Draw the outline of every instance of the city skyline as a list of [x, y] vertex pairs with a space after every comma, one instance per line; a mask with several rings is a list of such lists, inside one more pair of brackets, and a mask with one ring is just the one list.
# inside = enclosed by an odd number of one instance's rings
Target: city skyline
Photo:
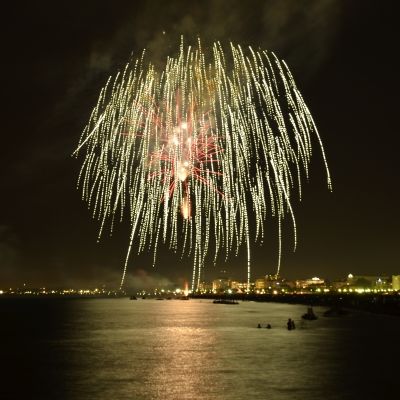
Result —
[[[127, 241], [128, 224], [116, 226], [115, 236], [95, 243], [99, 226], [93, 221], [76, 188], [76, 178], [80, 165], [71, 156], [98, 93], [108, 77], [124, 65], [131, 53], [137, 58], [142, 48], [147, 48], [152, 56], [162, 61], [167, 50], [175, 46], [181, 33], [193, 41], [199, 35], [206, 40], [235, 41], [275, 52], [289, 64], [299, 87], [313, 115], [323, 140], [333, 180], [333, 193], [326, 189], [321, 157], [315, 153], [311, 167], [310, 184], [305, 185], [302, 202], [294, 202], [298, 233], [297, 252], [291, 253], [293, 238], [289, 219], [285, 222], [281, 274], [289, 277], [322, 275], [334, 279], [349, 274], [394, 275], [400, 273], [395, 244], [399, 243], [397, 203], [400, 191], [395, 184], [398, 171], [396, 163], [396, 93], [391, 88], [397, 79], [392, 53], [395, 49], [394, 17], [389, 3], [381, 5], [364, 2], [316, 2], [305, 11], [288, 2], [279, 8], [276, 2], [251, 2], [255, 7], [233, 4], [230, 19], [224, 19], [224, 5], [211, 0], [208, 7], [178, 1], [167, 13], [162, 2], [142, 2], [134, 6], [120, 0], [117, 7], [96, 2], [85, 5], [72, 2], [56, 11], [45, 3], [38, 5], [8, 5], [5, 29], [7, 40], [5, 65], [6, 71], [5, 93], [8, 99], [3, 120], [2, 173], [2, 194], [0, 204], [0, 285], [13, 286], [25, 281], [47, 285], [116, 282], [120, 280]], [[174, 281], [191, 279], [191, 260], [172, 253], [166, 248], [160, 248], [159, 262], [152, 268], [152, 254], [132, 255], [127, 274], [133, 278], [141, 275]], [[275, 271], [278, 256], [276, 219], [268, 218], [263, 247], [253, 246], [252, 278]], [[242, 252], [215, 266], [206, 264], [205, 279], [226, 268], [232, 276], [245, 280], [246, 255]], [[123, 17], [115, 9], [126, 9]], [[145, 29], [151, 19], [152, 30]], [[214, 21], [219, 17], [222, 22], [217, 26]], [[162, 11], [153, 15], [154, 7]]]
[[161, 282], [153, 281], [142, 282], [138, 285], [124, 288], [123, 290], [103, 285], [96, 287], [77, 288], [69, 287], [31, 287], [25, 283], [20, 287], [0, 287], [0, 295], [9, 296], [35, 296], [88, 297], [124, 297], [133, 293], [142, 296], [167, 296], [171, 294], [180, 297], [183, 293], [186, 298], [190, 295], [208, 294], [213, 295], [222, 294], [226, 295], [251, 294], [263, 295], [308, 294], [368, 294], [391, 294], [396, 296], [400, 290], [400, 275], [385, 276], [354, 275], [350, 273], [347, 277], [334, 281], [317, 277], [291, 280], [275, 275], [268, 275], [260, 277], [249, 283], [247, 281], [241, 282], [228, 276], [221, 276], [211, 281], [202, 281], [195, 291], [189, 290], [189, 282], [177, 283], [165, 281]]

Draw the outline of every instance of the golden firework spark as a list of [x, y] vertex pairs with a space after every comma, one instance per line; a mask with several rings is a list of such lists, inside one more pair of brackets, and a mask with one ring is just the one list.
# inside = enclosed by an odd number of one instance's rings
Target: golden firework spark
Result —
[[237, 254], [243, 244], [247, 250], [247, 280], [250, 281], [250, 252], [251, 242], [263, 241], [264, 225], [268, 212], [277, 217], [279, 242], [277, 274], [279, 273], [281, 254], [281, 221], [289, 213], [293, 221], [294, 243], [296, 247], [296, 225], [291, 203], [295, 188], [301, 198], [302, 176], [307, 178], [312, 151], [312, 136], [317, 138], [326, 169], [328, 187], [331, 188], [330, 176], [321, 140], [310, 112], [303, 99], [285, 62], [278, 60], [274, 53], [254, 50], [250, 47], [243, 51], [240, 45], [230, 44], [229, 52], [224, 52], [220, 43], [214, 43], [208, 60], [202, 50], [200, 40], [195, 48], [181, 44], [178, 55], [167, 59], [164, 71], [158, 72], [151, 63], [145, 68], [143, 58], [128, 63], [123, 72], [109, 79], [102, 91], [74, 154], [84, 153], [84, 159], [78, 182], [84, 199], [93, 211], [93, 215], [101, 221], [100, 237], [108, 219], [112, 230], [115, 218], [122, 220], [125, 214], [129, 215], [131, 233], [121, 283], [122, 288], [132, 247], [137, 241], [139, 253], [148, 248], [154, 251], [154, 263], [160, 242], [166, 243], [171, 249], [193, 256], [192, 291], [198, 286], [207, 253], [214, 251], [214, 263], [223, 248], [226, 258], [233, 251]]

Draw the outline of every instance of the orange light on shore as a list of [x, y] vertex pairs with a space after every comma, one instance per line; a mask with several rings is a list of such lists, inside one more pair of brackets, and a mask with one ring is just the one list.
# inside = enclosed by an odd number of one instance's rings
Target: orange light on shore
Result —
[[185, 296], [187, 297], [189, 294], [189, 289], [188, 284], [189, 283], [185, 282], [184, 293]]

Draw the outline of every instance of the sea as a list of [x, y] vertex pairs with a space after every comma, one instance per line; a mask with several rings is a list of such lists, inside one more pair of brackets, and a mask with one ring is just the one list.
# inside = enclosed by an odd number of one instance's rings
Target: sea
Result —
[[[212, 300], [169, 300], [116, 298], [112, 299], [15, 299], [0, 299], [0, 399], [83, 400], [101, 399], [132, 400], [162, 400], [177, 399], [237, 400], [264, 399], [278, 400], [391, 399], [399, 394], [400, 336], [400, 318], [355, 311], [340, 317], [327, 317], [323, 315], [326, 308], [314, 307], [314, 311], [319, 318], [314, 321], [303, 321], [300, 316], [307, 311], [305, 306], [275, 303], [241, 302], [237, 305], [213, 304]], [[295, 321], [296, 329], [289, 331], [287, 327], [288, 317]], [[272, 329], [264, 328], [269, 323]]]

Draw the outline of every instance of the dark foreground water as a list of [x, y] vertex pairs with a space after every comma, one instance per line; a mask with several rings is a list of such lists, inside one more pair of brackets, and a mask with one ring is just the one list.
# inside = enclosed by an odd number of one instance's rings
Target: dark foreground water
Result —
[[[215, 305], [209, 300], [172, 301], [113, 299], [87, 299], [83, 300], [51, 299], [0, 299], [0, 399], [83, 399], [130, 399], [134, 400], [203, 399], [217, 400], [252, 399], [300, 399], [304, 400], [339, 399], [387, 399], [395, 397], [398, 384], [400, 353], [400, 318], [356, 312], [340, 318], [326, 318], [322, 316], [323, 308], [314, 308], [320, 319], [302, 323], [300, 317], [306, 310], [304, 306], [266, 303], [243, 302], [239, 305]], [[294, 332], [286, 330], [286, 322], [289, 317], [295, 318], [297, 328]], [[272, 324], [272, 330], [255, 328], [259, 322]]]

